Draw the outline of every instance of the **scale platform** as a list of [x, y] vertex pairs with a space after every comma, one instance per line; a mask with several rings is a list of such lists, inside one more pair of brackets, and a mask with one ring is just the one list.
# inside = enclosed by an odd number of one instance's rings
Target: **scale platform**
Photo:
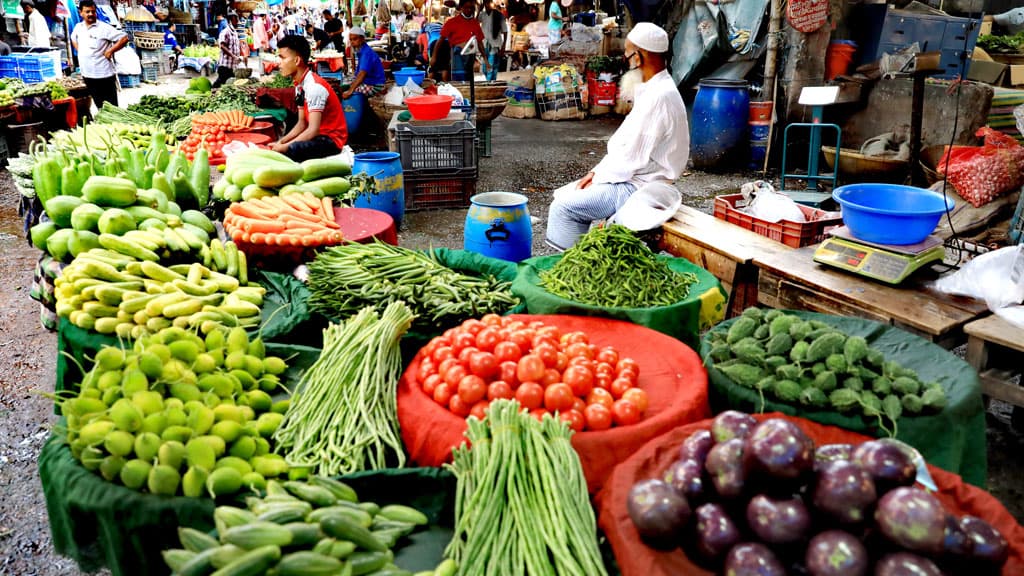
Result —
[[890, 284], [899, 284], [914, 272], [919, 269], [944, 258], [943, 241], [932, 234], [920, 243], [902, 246], [886, 245], [867, 242], [853, 237], [845, 225], [830, 231], [831, 237], [823, 241], [814, 253], [814, 261]]

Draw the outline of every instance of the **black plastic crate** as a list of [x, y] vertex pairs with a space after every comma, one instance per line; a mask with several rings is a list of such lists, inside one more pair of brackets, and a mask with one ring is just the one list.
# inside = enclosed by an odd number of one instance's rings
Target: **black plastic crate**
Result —
[[409, 123], [399, 123], [395, 128], [395, 141], [397, 149], [400, 154], [403, 171], [409, 173], [439, 175], [457, 170], [477, 169], [476, 139], [476, 127], [471, 121], [459, 120], [449, 124], [435, 125], [421, 125]]
[[473, 169], [460, 171], [449, 174], [429, 176], [420, 176], [404, 175], [405, 205], [406, 211], [413, 211], [437, 209], [460, 208], [468, 207], [470, 199], [476, 192], [477, 171]]

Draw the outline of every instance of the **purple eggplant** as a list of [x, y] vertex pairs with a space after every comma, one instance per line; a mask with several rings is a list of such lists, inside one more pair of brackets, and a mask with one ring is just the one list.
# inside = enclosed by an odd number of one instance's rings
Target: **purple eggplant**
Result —
[[769, 419], [758, 424], [746, 441], [744, 448], [744, 458], [750, 468], [764, 474], [771, 479], [784, 480], [794, 480], [800, 478], [813, 469], [814, 447], [813, 442], [798, 426], [787, 420], [781, 419]]
[[753, 417], [748, 414], [733, 410], [729, 410], [721, 413], [712, 420], [711, 435], [716, 443], [721, 443], [736, 438], [741, 439], [745, 439], [757, 425], [757, 421]]
[[851, 460], [854, 448], [852, 444], [830, 444], [818, 446], [815, 451], [815, 461], [814, 470], [818, 471], [830, 462], [840, 460]]
[[771, 544], [783, 544], [795, 542], [805, 539], [810, 529], [811, 519], [803, 500], [799, 498], [777, 499], [762, 495], [758, 495], [751, 499], [746, 510], [746, 516], [749, 527], [762, 541]]
[[886, 555], [877, 562], [875, 568], [874, 576], [944, 576], [935, 563], [928, 559], [911, 553], [901, 552]]
[[891, 542], [912, 551], [927, 554], [937, 554], [942, 551], [946, 522], [946, 512], [939, 500], [925, 491], [915, 488], [900, 487], [889, 492], [879, 500], [875, 513], [875, 521], [882, 534]]
[[858, 538], [847, 532], [840, 530], [831, 530], [817, 534], [811, 539], [806, 550], [805, 564], [810, 576], [862, 576], [866, 574], [869, 566], [869, 556], [867, 550]]
[[705, 465], [705, 469], [709, 474], [716, 492], [723, 498], [736, 498], [743, 493], [746, 480], [746, 474], [743, 463], [744, 441], [737, 437], [715, 445], [709, 453]]
[[786, 570], [769, 548], [759, 543], [744, 543], [735, 546], [730, 550], [725, 560], [724, 573], [730, 576], [786, 576]]
[[664, 474], [664, 481], [692, 504], [702, 501], [705, 496], [705, 488], [703, 466], [695, 460], [676, 460]]
[[852, 460], [873, 476], [878, 494], [883, 494], [894, 488], [913, 485], [916, 478], [916, 468], [911, 455], [897, 444], [878, 441], [868, 441], [856, 447], [852, 456]]
[[653, 547], [671, 549], [678, 545], [682, 531], [689, 519], [691, 511], [687, 501], [670, 486], [661, 480], [651, 479], [634, 484], [630, 492], [627, 505], [628, 512], [642, 539]]
[[720, 559], [734, 546], [740, 542], [741, 536], [739, 529], [722, 506], [714, 503], [709, 503], [698, 507], [695, 511], [696, 551], [705, 559], [714, 561]]
[[993, 566], [1000, 567], [1006, 562], [1009, 553], [1008, 544], [1002, 534], [986, 521], [973, 516], [964, 516], [959, 522], [960, 527], [966, 534], [972, 544], [971, 558], [983, 561]]
[[708, 453], [715, 442], [709, 430], [701, 430], [694, 433], [685, 440], [680, 447], [679, 456], [679, 460], [693, 460], [699, 463], [703, 467], [705, 461]]
[[858, 465], [850, 461], [841, 460], [828, 463], [818, 475], [813, 490], [812, 500], [815, 507], [844, 524], [856, 524], [865, 520], [871, 508], [877, 500], [876, 490], [872, 476]]
[[952, 514], [946, 514], [943, 544], [943, 556], [951, 558], [966, 558], [971, 555], [973, 548], [973, 542], [966, 532], [960, 525], [960, 521]]

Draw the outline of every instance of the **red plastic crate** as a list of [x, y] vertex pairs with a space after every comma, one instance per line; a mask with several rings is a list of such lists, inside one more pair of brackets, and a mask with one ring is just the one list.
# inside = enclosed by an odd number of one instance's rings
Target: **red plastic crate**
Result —
[[404, 175], [405, 201], [405, 207], [406, 211], [455, 208], [467, 208], [470, 203], [470, 197], [474, 195], [476, 190], [477, 172], [475, 170], [459, 171], [449, 175], [429, 176]]
[[821, 242], [824, 240], [828, 231], [842, 225], [842, 218], [839, 212], [829, 212], [798, 204], [808, 221], [802, 222], [783, 221], [772, 223], [752, 216], [738, 209], [743, 206], [744, 197], [740, 194], [716, 196], [714, 203], [714, 216], [791, 247], [797, 248]]

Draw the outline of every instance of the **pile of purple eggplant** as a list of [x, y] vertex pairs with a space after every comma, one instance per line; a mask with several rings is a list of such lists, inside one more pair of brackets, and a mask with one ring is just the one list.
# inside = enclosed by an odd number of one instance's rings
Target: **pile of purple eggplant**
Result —
[[627, 505], [629, 514], [644, 542], [663, 551], [681, 548], [696, 565], [732, 576], [782, 576], [788, 574], [819, 576], [925, 576], [968, 573], [974, 576], [998, 574], [1008, 555], [1008, 543], [998, 531], [979, 517], [951, 515], [936, 497], [915, 485], [917, 474], [913, 452], [897, 441], [875, 440], [858, 445], [834, 444], [817, 446], [796, 423], [783, 419], [757, 420], [742, 412], [725, 411], [714, 419], [710, 430], [697, 431], [682, 443], [678, 457], [661, 476], [634, 484]]

